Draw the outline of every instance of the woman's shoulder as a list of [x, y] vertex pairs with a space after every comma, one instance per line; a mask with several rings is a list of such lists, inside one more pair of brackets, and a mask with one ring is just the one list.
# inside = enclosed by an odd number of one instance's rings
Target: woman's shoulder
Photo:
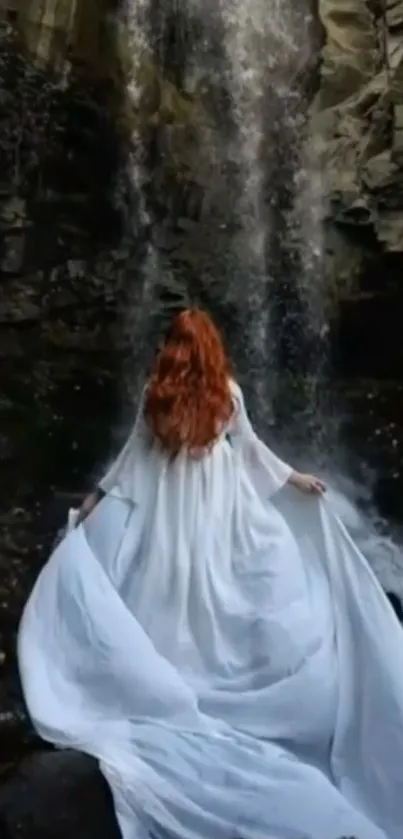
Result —
[[230, 377], [229, 381], [229, 385], [232, 398], [238, 410], [243, 404], [243, 395], [242, 390], [240, 386], [236, 380]]
[[236, 396], [239, 396], [242, 392], [240, 386], [237, 382], [236, 380], [231, 377], [230, 379], [229, 377], [229, 386], [232, 394]]

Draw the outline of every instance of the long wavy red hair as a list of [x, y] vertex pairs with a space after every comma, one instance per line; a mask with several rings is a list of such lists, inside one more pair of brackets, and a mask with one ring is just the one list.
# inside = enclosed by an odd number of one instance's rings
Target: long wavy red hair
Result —
[[145, 397], [145, 417], [152, 432], [164, 449], [176, 455], [182, 448], [195, 455], [205, 452], [212, 446], [232, 416], [233, 408], [230, 387], [230, 367], [219, 331], [208, 314], [201, 309], [186, 309], [176, 316], [171, 325], [168, 336], [157, 357], [147, 385]]

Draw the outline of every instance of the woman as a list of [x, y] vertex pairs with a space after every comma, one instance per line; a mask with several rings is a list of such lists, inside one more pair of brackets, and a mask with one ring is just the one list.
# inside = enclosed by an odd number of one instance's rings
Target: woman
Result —
[[130, 438], [95, 493], [84, 502], [80, 525], [58, 546], [39, 578], [23, 615], [19, 638], [19, 660], [24, 691], [34, 725], [44, 739], [94, 755], [112, 790], [123, 839], [175, 836], [184, 839], [339, 839], [401, 839], [403, 820], [403, 638], [399, 624], [369, 567], [323, 496], [325, 487], [318, 478], [299, 474], [275, 456], [257, 437], [248, 420], [240, 388], [232, 379], [219, 334], [205, 311], [187, 310], [176, 317], [147, 384]]

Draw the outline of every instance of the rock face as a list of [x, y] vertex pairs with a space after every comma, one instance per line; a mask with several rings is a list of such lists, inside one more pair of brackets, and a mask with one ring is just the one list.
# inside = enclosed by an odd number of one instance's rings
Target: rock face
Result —
[[324, 30], [323, 61], [320, 76], [320, 87], [313, 108], [311, 128], [314, 146], [324, 173], [328, 223], [339, 231], [329, 232], [329, 248], [332, 252], [344, 247], [342, 258], [333, 257], [338, 280], [350, 281], [376, 249], [401, 254], [403, 248], [403, 1], [367, 2], [363, 0], [319, 0], [319, 14]]
[[77, 502], [99, 465], [109, 456], [110, 430], [116, 411], [119, 352], [111, 352], [122, 343], [118, 322], [118, 290], [123, 286], [123, 267], [131, 261], [121, 235], [121, 216], [114, 199], [115, 175], [118, 165], [118, 145], [115, 130], [105, 104], [106, 91], [100, 82], [73, 77], [66, 87], [59, 78], [34, 65], [20, 50], [14, 23], [16, 13], [7, 2], [7, 14], [0, 18], [0, 97], [2, 104], [0, 123], [0, 148], [2, 163], [0, 178], [0, 363], [2, 371], [2, 390], [0, 400], [0, 465], [2, 477], [0, 493], [0, 734], [6, 763], [30, 737], [18, 701], [14, 651], [16, 627], [23, 603], [59, 525], [64, 521], [68, 504]]

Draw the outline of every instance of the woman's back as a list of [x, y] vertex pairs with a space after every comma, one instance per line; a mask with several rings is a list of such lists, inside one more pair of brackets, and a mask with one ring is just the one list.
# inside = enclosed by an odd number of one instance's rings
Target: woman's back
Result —
[[[170, 659], [174, 649], [176, 658], [174, 663], [183, 670], [188, 655], [193, 675], [207, 671], [219, 673], [223, 669], [245, 667], [249, 654], [238, 639], [245, 628], [245, 617], [249, 614], [244, 590], [236, 579], [239, 572], [244, 582], [254, 564], [248, 558], [268, 552], [284, 538], [283, 521], [273, 506], [268, 516], [268, 498], [289, 476], [290, 468], [276, 457], [254, 434], [246, 413], [240, 388], [233, 380], [228, 380], [231, 397], [231, 419], [211, 446], [202, 453], [192, 454], [185, 446], [173, 457], [153, 436], [141, 407], [127, 453], [119, 458], [101, 484], [106, 494], [125, 498], [134, 504], [134, 522], [120, 551], [119, 566], [125, 600], [160, 652]], [[223, 652], [221, 637], [229, 635], [224, 626], [229, 613], [234, 624], [231, 636], [238, 638], [234, 647]], [[277, 563], [278, 551], [274, 547], [273, 562]], [[294, 571], [294, 585], [300, 585]], [[286, 564], [293, 554], [288, 550]]]
[[98, 759], [111, 786], [123, 836], [174, 835], [184, 839], [278, 836], [319, 839], [339, 834], [374, 839], [400, 839], [402, 820], [401, 773], [403, 713], [401, 670], [395, 665], [402, 653], [401, 631], [361, 555], [326, 505], [279, 497], [277, 511], [269, 498], [288, 482], [310, 490], [321, 482], [295, 473], [257, 438], [249, 422], [239, 388], [214, 370], [211, 344], [184, 330], [158, 361], [129, 441], [102, 482], [106, 495], [80, 527], [67, 535], [41, 574], [24, 615], [19, 641], [20, 664], [27, 704], [37, 729], [45, 738], [62, 746], [83, 749]]

